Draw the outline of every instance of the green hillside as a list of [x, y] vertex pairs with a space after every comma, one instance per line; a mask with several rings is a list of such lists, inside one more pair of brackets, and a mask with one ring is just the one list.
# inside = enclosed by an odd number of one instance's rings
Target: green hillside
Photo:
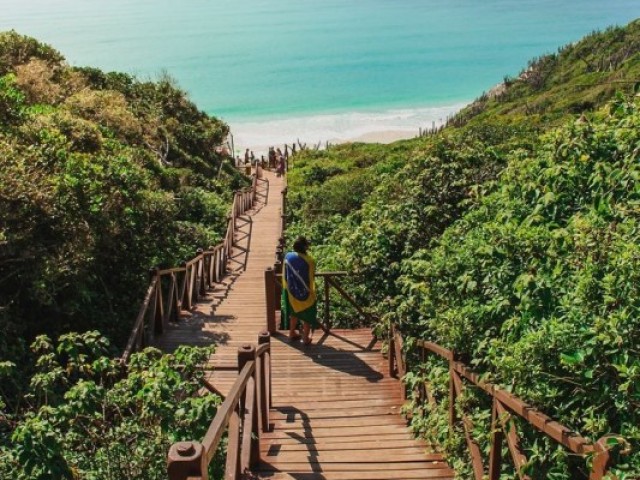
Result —
[[[577, 44], [561, 48], [559, 53], [533, 61], [518, 80], [512, 80], [500, 96], [485, 96], [459, 114], [451, 125], [438, 134], [388, 145], [341, 145], [324, 152], [304, 152], [297, 157], [289, 182], [293, 225], [288, 235], [308, 234], [320, 269], [344, 269], [356, 274], [350, 292], [379, 316], [378, 332], [385, 333], [391, 321], [400, 324], [404, 335], [434, 340], [457, 351], [478, 370], [582, 434], [595, 439], [607, 433], [621, 433], [632, 445], [634, 453], [621, 464], [620, 479], [640, 471], [639, 384], [640, 355], [637, 350], [640, 313], [638, 248], [640, 236], [637, 223], [640, 203], [638, 102], [633, 93], [640, 76], [640, 21], [591, 35]], [[525, 429], [524, 449], [530, 459], [529, 472], [532, 478], [583, 479], [585, 465]], [[463, 479], [469, 474], [462, 431], [449, 436], [444, 407], [423, 417], [418, 409], [412, 420], [418, 434], [445, 446]], [[465, 409], [473, 411], [477, 432], [489, 432], [487, 408], [482, 399], [469, 395]], [[446, 393], [446, 372], [436, 363], [424, 365], [435, 388]], [[335, 312], [334, 324], [353, 325], [358, 317], [345, 307]], [[485, 447], [489, 438], [478, 433], [478, 442]], [[503, 478], [513, 478], [514, 472], [506, 469]], [[417, 369], [407, 379], [419, 380]]]
[[214, 395], [198, 397], [203, 362], [211, 350], [184, 348], [169, 356], [152, 349], [133, 356], [125, 372], [115, 359], [121, 352], [148, 284], [148, 269], [158, 265], [176, 265], [195, 254], [196, 249], [216, 244], [225, 233], [233, 191], [248, 182], [217, 152], [229, 129], [224, 123], [199, 111], [172, 79], [163, 77], [156, 81], [142, 81], [125, 74], [69, 66], [59, 52], [28, 37], [9, 32], [0, 33], [0, 333], [0, 478], [26, 479], [166, 479], [165, 455], [171, 442], [203, 434], [220, 400]]
[[[533, 59], [518, 78], [507, 78], [491, 92], [484, 94], [454, 117], [444, 136], [455, 140], [480, 139], [488, 149], [511, 141], [529, 143], [537, 141], [537, 134], [563, 124], [565, 120], [601, 108], [619, 92], [633, 94], [640, 83], [640, 19], [624, 27], [612, 27], [603, 32], [595, 32], [576, 43], [559, 48], [557, 53]], [[296, 198], [297, 205], [316, 220], [335, 213], [344, 214], [358, 209], [367, 195], [386, 177], [379, 173], [391, 175], [404, 167], [408, 177], [411, 167], [429, 157], [433, 138], [426, 137], [398, 142], [391, 145], [349, 144], [335, 146], [326, 151], [304, 151], [295, 159], [295, 169], [290, 179]], [[315, 199], [320, 189], [325, 200], [320, 209], [296, 195]], [[351, 198], [339, 198], [344, 184], [354, 189]], [[354, 192], [365, 192], [361, 196]]]
[[[432, 340], [452, 349], [482, 374], [568, 426], [593, 440], [614, 432], [627, 439], [632, 452], [617, 463], [618, 479], [637, 479], [640, 466], [640, 100], [636, 93], [640, 77], [640, 20], [622, 28], [612, 28], [530, 62], [521, 75], [475, 101], [436, 134], [386, 145], [345, 144], [322, 151], [297, 152], [289, 176], [289, 240], [302, 233], [310, 237], [319, 270], [348, 270], [355, 276], [343, 282], [353, 296], [378, 317], [374, 329], [382, 336], [397, 323], [410, 345], [412, 337]], [[30, 38], [10, 32], [0, 34], [0, 332], [0, 478], [37, 479], [165, 479], [167, 446], [180, 439], [201, 437], [220, 402], [216, 395], [196, 396], [209, 350], [182, 348], [170, 356], [152, 349], [134, 355], [124, 371], [114, 358], [131, 327], [152, 265], [174, 265], [221, 238], [232, 191], [247, 182], [215, 151], [227, 134], [228, 126], [200, 111], [169, 77], [146, 82], [125, 74], [69, 66], [59, 52]], [[408, 383], [430, 380], [441, 406], [410, 404], [415, 433], [443, 447], [461, 479], [472, 478], [462, 430], [448, 431], [447, 368], [436, 360], [413, 366], [406, 379]], [[519, 424], [530, 479], [587, 479], [588, 464]], [[459, 405], [473, 418], [475, 440], [487, 449], [491, 409], [485, 398], [468, 388]], [[333, 325], [350, 327], [364, 322], [336, 298]], [[216, 479], [225, 460], [217, 458], [210, 473]], [[504, 462], [502, 479], [516, 478], [516, 473]]]
[[[13, 32], [0, 34], [0, 260], [0, 313], [3, 330], [28, 339], [39, 333], [57, 333], [98, 328], [119, 343], [129, 331], [146, 282], [146, 271], [156, 264], [176, 264], [193, 255], [196, 249], [217, 243], [223, 232], [232, 191], [245, 181], [226, 165], [220, 173], [222, 159], [215, 151], [225, 138], [229, 127], [199, 111], [169, 77], [151, 83], [120, 73], [105, 73], [93, 68], [71, 68], [56, 50]], [[0, 353], [9, 347], [0, 345]]]

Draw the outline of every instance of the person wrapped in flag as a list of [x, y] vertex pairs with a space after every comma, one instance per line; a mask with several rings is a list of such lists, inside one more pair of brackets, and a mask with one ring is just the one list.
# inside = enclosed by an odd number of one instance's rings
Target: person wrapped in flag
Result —
[[303, 323], [302, 327], [303, 333], [303, 342], [306, 346], [311, 343], [311, 329], [318, 328], [317, 315], [317, 300], [315, 282], [315, 261], [307, 252], [310, 242], [304, 237], [298, 237], [293, 244], [293, 252], [287, 253], [284, 260], [281, 314], [281, 329], [288, 329], [291, 342], [301, 337], [297, 331], [299, 320]]

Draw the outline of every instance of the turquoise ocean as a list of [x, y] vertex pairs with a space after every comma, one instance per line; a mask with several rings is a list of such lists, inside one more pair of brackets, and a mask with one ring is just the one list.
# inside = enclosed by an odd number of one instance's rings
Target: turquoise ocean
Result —
[[640, 0], [181, 0], [0, 0], [0, 30], [13, 29], [54, 45], [74, 65], [88, 65], [135, 74], [141, 78], [155, 78], [165, 71], [174, 77], [201, 109], [230, 123], [238, 145], [256, 146], [299, 139], [306, 141], [353, 139], [372, 132], [394, 131], [417, 134], [418, 128], [432, 125], [500, 82], [505, 75], [517, 75], [532, 57], [550, 52], [595, 30], [616, 24], [621, 26], [640, 16]]

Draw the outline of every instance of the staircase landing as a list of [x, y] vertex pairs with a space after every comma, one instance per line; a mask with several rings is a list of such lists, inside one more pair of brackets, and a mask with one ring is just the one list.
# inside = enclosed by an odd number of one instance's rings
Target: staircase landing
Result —
[[387, 363], [380, 353], [380, 343], [373, 338], [369, 330], [334, 330], [329, 334], [316, 331], [313, 344], [304, 348], [301, 343], [290, 344], [283, 334], [272, 339], [273, 363], [273, 409], [271, 413], [272, 431], [263, 435], [261, 441], [262, 465], [255, 473], [261, 478], [309, 480], [421, 479], [428, 478], [453, 479], [454, 474], [440, 454], [427, 453], [425, 442], [414, 438], [400, 412], [402, 403], [399, 381], [389, 377]]

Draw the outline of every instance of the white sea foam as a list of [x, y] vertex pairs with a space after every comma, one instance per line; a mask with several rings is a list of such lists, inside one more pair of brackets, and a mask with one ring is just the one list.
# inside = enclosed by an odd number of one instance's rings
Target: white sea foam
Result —
[[455, 105], [409, 109], [396, 109], [384, 111], [358, 112], [293, 117], [280, 119], [245, 122], [230, 122], [236, 153], [240, 154], [246, 148], [251, 148], [257, 154], [264, 154], [270, 145], [280, 146], [286, 143], [290, 145], [298, 140], [310, 146], [320, 143], [324, 146], [325, 142], [340, 143], [351, 141], [379, 142], [384, 143], [403, 138], [411, 138], [417, 136], [420, 130], [442, 125], [448, 117], [462, 108], [466, 104], [455, 104]]

